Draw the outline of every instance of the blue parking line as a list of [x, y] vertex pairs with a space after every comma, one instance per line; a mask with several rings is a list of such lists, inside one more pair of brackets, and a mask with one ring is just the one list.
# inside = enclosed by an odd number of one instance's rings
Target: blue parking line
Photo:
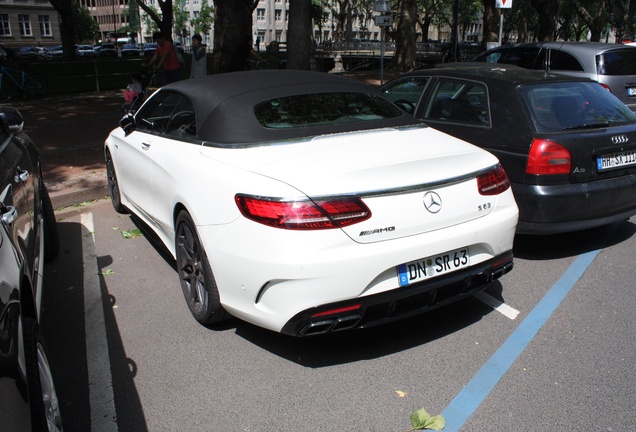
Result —
[[451, 402], [442, 413], [446, 420], [445, 431], [450, 432], [458, 431], [481, 404], [502, 377], [554, 312], [600, 251], [600, 249], [580, 255], [575, 260], [561, 277], [518, 327]]

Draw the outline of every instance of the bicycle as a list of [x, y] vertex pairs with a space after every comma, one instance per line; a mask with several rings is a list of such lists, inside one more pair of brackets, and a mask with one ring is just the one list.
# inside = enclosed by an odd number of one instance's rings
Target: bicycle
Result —
[[14, 95], [15, 89], [19, 93], [21, 97], [40, 97], [48, 94], [48, 85], [44, 77], [38, 74], [27, 74], [25, 70], [20, 70], [2, 65], [0, 65], [0, 102], [5, 102], [11, 99]]

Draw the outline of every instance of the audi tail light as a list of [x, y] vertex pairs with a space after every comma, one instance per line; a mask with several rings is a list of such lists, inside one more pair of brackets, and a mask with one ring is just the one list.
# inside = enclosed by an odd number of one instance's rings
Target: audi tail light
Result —
[[530, 148], [526, 170], [526, 174], [543, 175], [550, 175], [569, 174], [571, 163], [571, 156], [569, 150], [555, 142], [543, 139], [534, 139]]
[[241, 194], [237, 194], [234, 199], [243, 216], [253, 221], [270, 226], [283, 229], [306, 230], [319, 230], [345, 227], [365, 220], [371, 217], [371, 212], [365, 204], [358, 198], [346, 197], [312, 201], [308, 199], [304, 200], [295, 200], [289, 201], [280, 199], [257, 197]]
[[481, 195], [497, 195], [502, 193], [510, 187], [510, 182], [507, 175], [501, 165], [497, 164], [494, 168], [483, 174], [479, 175], [477, 179], [478, 183], [478, 190]]

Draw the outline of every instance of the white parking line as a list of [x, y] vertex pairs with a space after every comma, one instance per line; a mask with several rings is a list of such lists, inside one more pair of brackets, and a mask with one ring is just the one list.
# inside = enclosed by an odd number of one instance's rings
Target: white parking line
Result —
[[473, 294], [473, 296], [487, 305], [491, 307], [505, 316], [510, 319], [513, 320], [519, 315], [519, 311], [504, 303], [503, 303], [491, 296], [482, 291]]
[[114, 397], [104, 314], [104, 302], [102, 297], [100, 284], [95, 246], [93, 217], [92, 213], [81, 214], [82, 234], [84, 285], [84, 309], [89, 395], [91, 427], [91, 432], [117, 432], [116, 412], [114, 402]]

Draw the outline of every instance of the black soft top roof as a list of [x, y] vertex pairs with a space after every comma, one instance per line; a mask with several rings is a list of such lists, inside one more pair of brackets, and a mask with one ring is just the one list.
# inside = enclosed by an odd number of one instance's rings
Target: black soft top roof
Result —
[[192, 101], [196, 113], [199, 138], [212, 143], [225, 144], [244, 144], [300, 138], [324, 134], [383, 127], [395, 127], [422, 123], [406, 114], [396, 118], [335, 125], [315, 126], [307, 128], [272, 129], [263, 127], [257, 120], [254, 114], [254, 106], [261, 102], [285, 96], [330, 92], [350, 92], [383, 95], [377, 88], [357, 80], [320, 72], [281, 70], [265, 70], [217, 74], [198, 79], [193, 79], [176, 82], [161, 88], [158, 92], [177, 91]]

